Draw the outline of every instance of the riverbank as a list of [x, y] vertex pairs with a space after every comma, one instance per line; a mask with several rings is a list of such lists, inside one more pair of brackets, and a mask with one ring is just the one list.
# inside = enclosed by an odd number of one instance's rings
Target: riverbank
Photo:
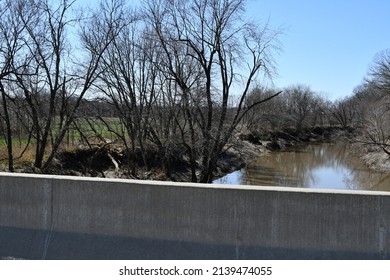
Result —
[[271, 132], [242, 135], [241, 134], [240, 139], [248, 141], [252, 143], [258, 143], [265, 146], [268, 150], [272, 151], [279, 150], [284, 150], [295, 146], [303, 143], [318, 142], [327, 142], [334, 141], [338, 139], [347, 137], [350, 132], [349, 130], [345, 130], [338, 127], [315, 127], [315, 128], [298, 131], [294, 129], [286, 129], [282, 131], [275, 131]]
[[[299, 132], [293, 129], [287, 129], [282, 131], [278, 131], [263, 133], [244, 133], [236, 135], [234, 142], [229, 150], [229, 154], [234, 155], [236, 161], [235, 164], [224, 170], [217, 170], [215, 177], [219, 178], [227, 174], [245, 167], [248, 163], [260, 156], [269, 153], [277, 151], [283, 151], [306, 143], [342, 141], [348, 138], [351, 131], [345, 130], [338, 127], [315, 127], [317, 128], [303, 130]], [[223, 162], [223, 158], [219, 161]], [[226, 170], [230, 172], [222, 172]], [[230, 163], [225, 162], [225, 165]]]
[[367, 145], [360, 143], [356, 142], [352, 144], [353, 148], [353, 155], [359, 157], [367, 167], [374, 171], [385, 173], [390, 173], [390, 159], [389, 155], [384, 152], [381, 148]]
[[264, 135], [260, 135], [256, 138], [266, 139], [262, 141], [266, 146], [269, 151], [278, 151], [293, 147], [301, 144], [313, 142], [348, 142], [352, 145], [347, 157], [355, 157], [361, 159], [364, 164], [371, 170], [384, 173], [390, 173], [390, 156], [383, 151], [379, 146], [364, 144], [358, 140], [358, 136], [353, 129], [343, 129], [336, 127], [330, 127], [328, 128], [316, 128], [307, 130], [300, 133], [295, 132], [294, 130], [290, 131], [277, 132]]
[[[147, 155], [150, 166], [148, 167], [138, 164], [132, 168], [128, 167], [129, 157], [135, 162], [141, 162], [142, 160], [139, 154], [127, 156], [122, 146], [112, 143], [92, 148], [82, 147], [72, 150], [67, 150], [60, 153], [56, 158], [51, 168], [46, 173], [52, 174], [94, 177], [117, 178], [131, 178], [145, 180], [155, 180], [185, 182], [191, 180], [191, 173], [189, 160], [183, 152], [177, 151], [172, 159], [171, 168], [168, 172], [162, 168], [162, 163], [157, 151], [150, 150]], [[348, 132], [336, 127], [332, 127], [308, 129], [297, 132], [294, 129], [288, 130], [263, 133], [244, 133], [236, 134], [229, 143], [229, 149], [221, 155], [217, 162], [217, 166], [214, 172], [214, 177], [219, 178], [244, 167], [252, 160], [263, 154], [269, 153], [273, 151], [281, 151], [304, 143], [317, 142], [327, 142], [344, 137]], [[34, 168], [29, 165], [21, 165], [16, 168], [17, 172], [32, 173], [42, 173], [39, 169]]]

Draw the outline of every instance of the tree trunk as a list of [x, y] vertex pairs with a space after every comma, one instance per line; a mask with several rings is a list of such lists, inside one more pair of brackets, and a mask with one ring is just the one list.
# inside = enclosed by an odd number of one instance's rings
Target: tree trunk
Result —
[[0, 83], [0, 89], [2, 96], [4, 114], [4, 118], [6, 123], [6, 141], [7, 145], [8, 161], [8, 168], [10, 172], [14, 172], [13, 160], [12, 133], [11, 124], [8, 109], [7, 100], [5, 90], [3, 85], [1, 81]]

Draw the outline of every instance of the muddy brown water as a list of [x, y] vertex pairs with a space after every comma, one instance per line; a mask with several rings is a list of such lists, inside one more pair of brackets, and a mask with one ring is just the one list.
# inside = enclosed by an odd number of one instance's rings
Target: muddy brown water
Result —
[[319, 143], [304, 145], [290, 150], [279, 152], [273, 152], [269, 154], [260, 156], [248, 164], [247, 167], [235, 172], [229, 174], [213, 182], [215, 184], [229, 184], [248, 185], [297, 187], [323, 189], [371, 190], [380, 191], [390, 191], [390, 174], [377, 172], [370, 170], [357, 158], [352, 156], [348, 156], [348, 152], [350, 145], [346, 143]]

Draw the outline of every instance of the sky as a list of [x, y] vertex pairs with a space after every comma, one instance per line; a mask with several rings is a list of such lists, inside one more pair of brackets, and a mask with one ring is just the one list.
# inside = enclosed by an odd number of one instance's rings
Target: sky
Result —
[[271, 26], [275, 28], [281, 27], [284, 31], [279, 38], [283, 50], [276, 58], [278, 74], [273, 80], [274, 85], [280, 88], [296, 84], [304, 84], [310, 86], [313, 91], [320, 92], [324, 97], [334, 100], [351, 95], [355, 87], [362, 83], [376, 54], [381, 51], [390, 48], [390, 1], [384, 0], [249, 0], [247, 7], [248, 16], [255, 20], [262, 22], [269, 20]]
[[[369, 67], [377, 53], [386, 49], [390, 48], [390, 0], [247, 0], [247, 12], [248, 18], [263, 23], [269, 21], [271, 27], [283, 29], [283, 34], [279, 36], [283, 51], [275, 57], [278, 75], [273, 78], [273, 87], [282, 88], [297, 84], [302, 84], [310, 86], [312, 90], [321, 93], [326, 99], [335, 100], [352, 95], [354, 88], [361, 84], [367, 75]], [[91, 6], [98, 3], [98, 0], [82, 0], [82, 4]], [[125, 0], [130, 4], [139, 4], [140, 0]]]

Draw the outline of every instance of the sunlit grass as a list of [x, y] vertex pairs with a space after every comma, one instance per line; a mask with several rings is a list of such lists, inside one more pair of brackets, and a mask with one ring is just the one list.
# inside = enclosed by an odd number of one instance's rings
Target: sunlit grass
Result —
[[[12, 147], [14, 160], [16, 164], [29, 163], [33, 162], [35, 158], [35, 144], [30, 144], [26, 149], [27, 139], [25, 143], [13, 143]], [[4, 164], [8, 164], [8, 152], [6, 143], [4, 139], [0, 139], [0, 159], [3, 165]]]
[[[89, 118], [91, 119], [82, 119], [72, 125], [67, 133], [66, 133], [64, 138], [60, 147], [60, 151], [74, 151], [81, 146], [86, 146], [86, 140], [92, 145], [96, 145], [101, 144], [103, 140], [107, 139], [114, 141], [118, 139], [118, 135], [123, 134], [124, 129], [123, 125], [118, 118], [106, 118], [103, 120]], [[18, 135], [13, 136], [12, 143], [13, 156], [15, 165], [22, 164], [22, 165], [31, 164], [34, 162], [36, 154], [36, 142], [33, 137], [29, 142], [27, 135]], [[7, 143], [4, 137], [0, 137], [0, 163], [1, 169], [5, 169], [8, 164], [8, 156]], [[48, 157], [51, 150], [51, 141], [50, 139], [46, 149], [45, 159]], [[54, 137], [59, 133], [59, 127], [54, 126], [52, 133]]]

